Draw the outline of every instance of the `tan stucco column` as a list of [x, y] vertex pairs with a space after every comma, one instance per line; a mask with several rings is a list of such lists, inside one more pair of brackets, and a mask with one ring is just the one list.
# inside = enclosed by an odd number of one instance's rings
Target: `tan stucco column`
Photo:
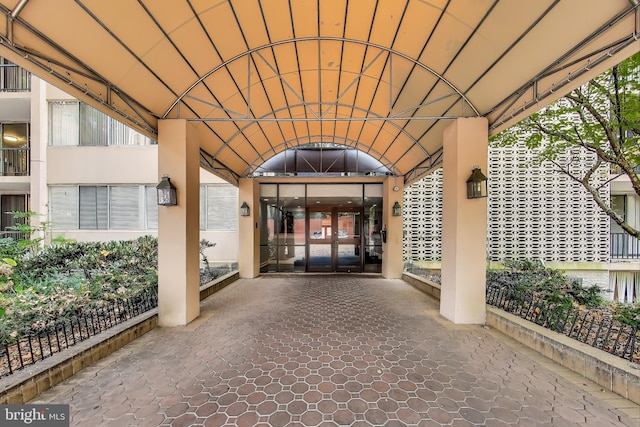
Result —
[[383, 225], [387, 230], [387, 242], [382, 244], [383, 255], [382, 260], [382, 276], [389, 279], [394, 279], [401, 278], [404, 266], [402, 253], [403, 239], [403, 220], [402, 215], [398, 216], [392, 216], [392, 210], [393, 206], [396, 201], [403, 206], [403, 189], [399, 188], [394, 192], [395, 183], [395, 179], [388, 177], [383, 184]]
[[260, 250], [260, 229], [258, 222], [260, 217], [259, 206], [259, 184], [256, 180], [249, 178], [242, 178], [239, 181], [238, 211], [244, 201], [248, 204], [250, 211], [249, 216], [239, 216], [239, 231], [238, 235], [239, 241], [238, 259], [239, 275], [240, 278], [253, 278], [259, 276]]
[[158, 320], [159, 326], [174, 326], [185, 325], [199, 316], [199, 144], [196, 132], [185, 119], [159, 120], [158, 133], [158, 182], [164, 174], [168, 174], [177, 191], [177, 206], [158, 206], [158, 275], [159, 289]]
[[455, 323], [474, 324], [484, 324], [486, 319], [485, 297], [486, 279], [487, 206], [487, 198], [466, 199], [466, 182], [470, 175], [474, 166], [479, 166], [486, 175], [487, 171], [488, 135], [488, 121], [484, 118], [462, 118], [456, 120], [443, 131], [443, 167], [442, 252], [440, 313], [445, 317]]

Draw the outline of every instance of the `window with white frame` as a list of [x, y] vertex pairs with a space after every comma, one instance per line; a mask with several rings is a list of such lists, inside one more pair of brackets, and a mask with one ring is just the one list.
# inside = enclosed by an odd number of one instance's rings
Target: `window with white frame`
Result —
[[[108, 146], [111, 139], [109, 129], [111, 120], [108, 116], [84, 103], [79, 103], [80, 145], [87, 146]], [[115, 145], [120, 145], [114, 141]]]
[[109, 223], [108, 216], [109, 208], [109, 187], [105, 186], [79, 186], [79, 229], [109, 229]]
[[140, 221], [140, 212], [141, 190], [140, 186], [114, 186], [110, 187], [109, 198], [109, 218], [110, 228], [121, 230], [134, 230], [142, 228]]
[[77, 230], [134, 230], [157, 229], [157, 203], [155, 197], [155, 186], [145, 185], [103, 185], [99, 186], [81, 185], [61, 185], [49, 187], [50, 221], [54, 229]]
[[49, 103], [49, 137], [50, 145], [55, 146], [75, 146], [79, 145], [79, 102], [58, 101]]
[[158, 229], [158, 215], [157, 196], [157, 192], [156, 185], [145, 185], [144, 188], [144, 198], [146, 229]]
[[49, 106], [50, 123], [49, 128], [49, 145], [56, 146], [115, 146], [148, 145], [154, 144], [154, 141], [122, 123], [112, 118], [87, 104], [77, 101], [50, 101]]
[[238, 228], [238, 207], [237, 203], [238, 197], [238, 191], [236, 187], [228, 184], [206, 184], [201, 186], [200, 191], [200, 226], [201, 230], [217, 231], [236, 231]]
[[49, 218], [52, 228], [70, 230], [79, 228], [79, 193], [78, 186], [68, 186], [53, 186], [49, 187]]
[[[50, 221], [53, 229], [66, 230], [155, 230], [159, 227], [156, 184], [144, 185], [58, 185], [49, 187]], [[230, 184], [201, 184], [200, 189], [200, 230], [217, 231], [238, 231], [238, 189]]]

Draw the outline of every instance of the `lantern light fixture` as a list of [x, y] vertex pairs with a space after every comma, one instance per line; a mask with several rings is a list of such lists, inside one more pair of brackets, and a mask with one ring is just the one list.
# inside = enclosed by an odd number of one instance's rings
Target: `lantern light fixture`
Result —
[[250, 215], [250, 210], [249, 206], [246, 201], [243, 201], [242, 205], [240, 207], [240, 215], [245, 217]]
[[482, 198], [487, 197], [487, 178], [482, 172], [479, 166], [474, 166], [471, 175], [467, 181], [467, 199]]
[[392, 215], [395, 216], [401, 216], [402, 212], [402, 208], [398, 201], [395, 201], [395, 202], [392, 208]]
[[177, 191], [175, 186], [171, 183], [169, 175], [164, 174], [160, 182], [156, 187], [157, 191], [157, 202], [159, 206], [177, 206]]

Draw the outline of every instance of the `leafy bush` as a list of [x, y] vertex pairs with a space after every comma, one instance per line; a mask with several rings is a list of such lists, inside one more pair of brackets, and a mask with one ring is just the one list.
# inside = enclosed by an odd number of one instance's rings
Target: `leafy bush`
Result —
[[135, 240], [102, 242], [69, 242], [48, 246], [34, 253], [27, 252], [18, 257], [8, 276], [1, 274], [8, 268], [0, 263], [0, 342], [8, 342], [27, 333], [32, 330], [42, 328], [57, 319], [73, 315], [89, 309], [103, 306], [117, 300], [126, 300], [148, 290], [157, 290], [157, 238], [150, 236], [145, 236]]
[[538, 297], [560, 308], [581, 307], [591, 308], [602, 306], [604, 302], [601, 289], [597, 286], [584, 287], [579, 283], [566, 277], [562, 271], [545, 267], [540, 261], [523, 260], [519, 261], [505, 261], [505, 270], [487, 270], [487, 284], [507, 291], [508, 297], [518, 302], [525, 300], [531, 295]]
[[505, 298], [517, 302], [524, 302], [530, 296], [536, 296], [560, 309], [596, 310], [609, 313], [613, 318], [624, 324], [640, 329], [640, 302], [634, 304], [604, 301], [601, 290], [598, 286], [584, 287], [577, 282], [566, 278], [561, 271], [547, 268], [539, 261], [511, 261], [505, 262], [505, 270], [487, 270], [487, 287], [496, 287], [505, 292]]
[[622, 323], [629, 325], [636, 328], [640, 331], [640, 303], [628, 304], [616, 302], [611, 304], [611, 310], [613, 314], [614, 318]]

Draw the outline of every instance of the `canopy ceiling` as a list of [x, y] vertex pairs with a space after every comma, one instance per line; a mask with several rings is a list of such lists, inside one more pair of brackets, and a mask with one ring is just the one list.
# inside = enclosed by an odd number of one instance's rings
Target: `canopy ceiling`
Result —
[[543, 106], [598, 73], [640, 50], [638, 7], [635, 0], [322, 0], [175, 0], [169, 1], [147, 0], [0, 0], [0, 12], [8, 18], [0, 21], [0, 54], [91, 105], [155, 138], [159, 119], [184, 118], [198, 128], [204, 165], [231, 182], [253, 173], [262, 163], [283, 150], [305, 144], [322, 142], [348, 145], [370, 154], [409, 184], [440, 165], [442, 158], [442, 132], [452, 118], [487, 116], [491, 135]]

